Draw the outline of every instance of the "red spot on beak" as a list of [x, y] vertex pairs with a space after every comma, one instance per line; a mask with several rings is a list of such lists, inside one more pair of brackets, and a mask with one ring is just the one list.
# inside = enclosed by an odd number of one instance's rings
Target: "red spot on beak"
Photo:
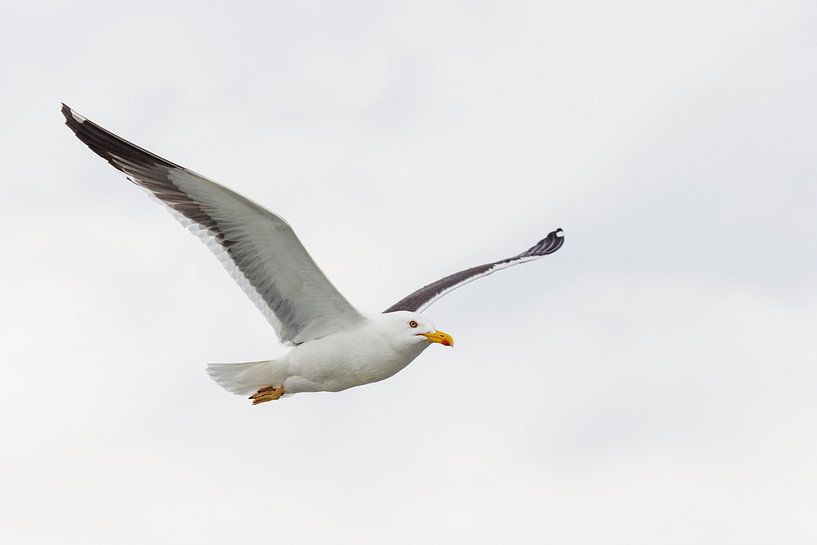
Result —
[[445, 346], [450, 346], [450, 344], [448, 340], [444, 339], [441, 343], [442, 344]]

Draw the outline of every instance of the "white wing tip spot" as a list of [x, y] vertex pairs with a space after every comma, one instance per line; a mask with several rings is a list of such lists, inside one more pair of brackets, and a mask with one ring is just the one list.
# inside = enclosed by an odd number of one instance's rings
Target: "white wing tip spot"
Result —
[[71, 109], [69, 109], [70, 112], [75, 121], [79, 122], [77, 123], [82, 123], [86, 121], [86, 118], [85, 118], [76, 112]]

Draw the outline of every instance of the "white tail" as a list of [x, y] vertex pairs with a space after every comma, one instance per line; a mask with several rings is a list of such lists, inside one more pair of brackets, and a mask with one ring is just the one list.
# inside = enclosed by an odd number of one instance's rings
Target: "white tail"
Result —
[[281, 362], [270, 360], [264, 361], [229, 364], [208, 364], [207, 371], [210, 377], [223, 388], [235, 394], [244, 395], [255, 393], [261, 388], [273, 385], [281, 386], [286, 377], [286, 365]]

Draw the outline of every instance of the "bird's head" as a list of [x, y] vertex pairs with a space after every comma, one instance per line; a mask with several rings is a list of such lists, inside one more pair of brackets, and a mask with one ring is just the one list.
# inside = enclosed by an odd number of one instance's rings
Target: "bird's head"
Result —
[[442, 331], [437, 330], [433, 323], [426, 318], [415, 312], [403, 311], [398, 311], [380, 315], [382, 319], [388, 322], [390, 329], [402, 338], [411, 343], [437, 343], [447, 346], [454, 346], [453, 338], [448, 334]]

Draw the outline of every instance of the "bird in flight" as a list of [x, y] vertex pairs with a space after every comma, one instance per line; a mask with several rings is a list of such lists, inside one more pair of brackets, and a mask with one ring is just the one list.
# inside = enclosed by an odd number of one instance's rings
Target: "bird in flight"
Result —
[[253, 405], [301, 392], [338, 391], [386, 379], [404, 368], [433, 343], [451, 347], [455, 343], [450, 335], [438, 329], [420, 313], [452, 290], [504, 268], [534, 260], [557, 251], [565, 242], [560, 228], [520, 254], [460, 271], [429, 284], [408, 295], [379, 314], [365, 313], [352, 306], [327, 279], [284, 219], [242, 196], [196, 173], [134, 145], [87, 119], [64, 104], [62, 110], [67, 125], [81, 141], [137, 185], [143, 188], [164, 204], [174, 217], [203, 240], [270, 323], [282, 343], [293, 348], [280, 358], [255, 362], [207, 365], [208, 374], [224, 389], [239, 395], [249, 395]]

